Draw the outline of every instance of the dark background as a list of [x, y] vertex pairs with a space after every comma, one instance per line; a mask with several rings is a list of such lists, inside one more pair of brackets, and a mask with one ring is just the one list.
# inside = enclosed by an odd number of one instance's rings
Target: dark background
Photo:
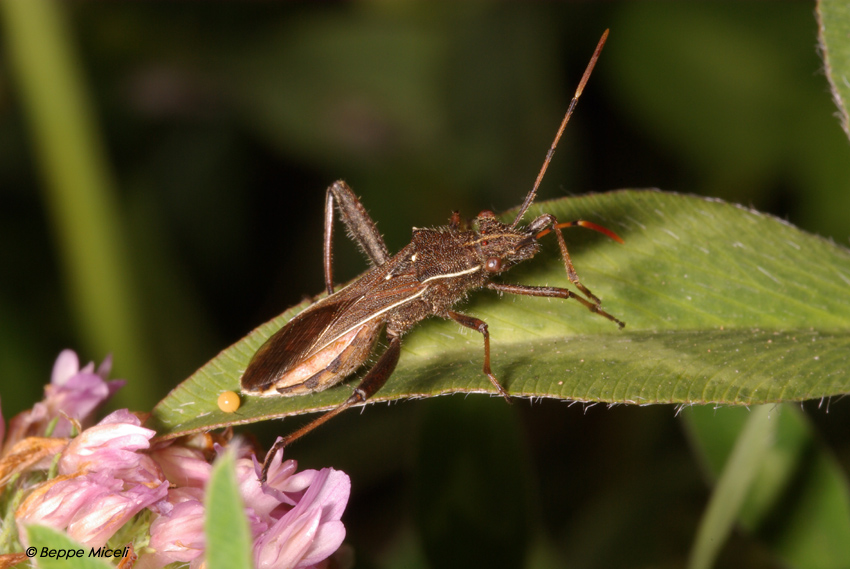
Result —
[[[503, 210], [519, 204], [531, 185], [593, 48], [605, 27], [612, 34], [540, 190], [541, 199], [624, 188], [651, 187], [718, 197], [767, 211], [846, 246], [850, 232], [850, 158], [818, 56], [814, 6], [809, 3], [408, 3], [277, 4], [273, 3], [76, 3], [64, 6], [112, 171], [138, 297], [151, 377], [138, 377], [114, 354], [116, 376], [145, 384], [143, 395], [120, 404], [143, 411], [222, 349], [285, 308], [322, 290], [321, 241], [324, 189], [336, 179], [346, 179], [377, 222], [392, 252], [409, 242], [410, 227], [443, 224], [454, 209], [469, 217], [484, 209]], [[291, 451], [307, 467], [335, 466], [352, 474], [354, 493], [345, 518], [359, 567], [423, 566], [425, 550], [432, 566], [552, 566], [597, 567], [678, 566], [685, 557], [708, 491], [671, 407], [586, 409], [555, 402], [514, 404], [472, 396], [377, 407], [345, 415]], [[71, 346], [86, 361], [104, 358], [76, 322], [22, 101], [7, 57], [0, 57], [0, 388], [6, 419], [39, 399], [58, 351]], [[775, 566], [758, 544], [736, 534], [721, 561], [729, 566]], [[844, 461], [847, 403], [837, 402], [829, 412], [811, 413]], [[336, 258], [336, 281], [351, 279], [366, 266], [359, 252], [340, 238]], [[285, 427], [277, 423], [250, 429], [267, 442]], [[463, 513], [440, 517], [432, 506], [442, 499]], [[482, 439], [494, 447], [481, 460], [463, 459], [480, 451]], [[460, 467], [454, 474], [434, 467], [442, 461]]]

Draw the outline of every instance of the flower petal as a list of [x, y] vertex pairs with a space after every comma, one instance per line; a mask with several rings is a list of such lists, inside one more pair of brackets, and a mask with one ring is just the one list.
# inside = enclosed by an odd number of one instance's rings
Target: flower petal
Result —
[[344, 540], [345, 530], [339, 520], [347, 502], [350, 492], [350, 480], [344, 472], [326, 468], [312, 473], [312, 481], [295, 506], [280, 517], [265, 535], [261, 536], [255, 544], [255, 558], [259, 567], [305, 567], [318, 563], [332, 554]]
[[211, 466], [206, 460], [203, 453], [199, 449], [187, 447], [179, 444], [172, 444], [155, 450], [151, 454], [152, 458], [159, 464], [168, 480], [176, 486], [202, 488], [207, 484], [211, 471]]
[[204, 523], [204, 507], [201, 502], [194, 500], [189, 500], [176, 505], [169, 516], [161, 516], [152, 523], [150, 531], [151, 535], [150, 545], [160, 556], [169, 559], [168, 563], [177, 562], [190, 562], [203, 554], [205, 546]]
[[104, 493], [95, 500], [87, 502], [83, 507], [79, 509], [67, 528], [67, 533], [73, 538], [89, 547], [98, 548], [104, 545], [109, 538], [128, 521], [145, 507], [165, 498], [167, 491], [167, 482], [152, 489], [139, 484], [118, 493]]
[[302, 516], [293, 520], [286, 520], [282, 518], [262, 536], [255, 543], [255, 557], [256, 569], [280, 569], [297, 567], [309, 549], [319, 528], [321, 516], [321, 511], [318, 507]]
[[58, 386], [64, 385], [70, 378], [79, 372], [79, 360], [77, 354], [72, 350], [66, 349], [61, 352], [55, 361], [51, 376], [51, 384]]
[[[58, 465], [60, 474], [69, 474], [96, 470], [125, 471], [137, 468], [143, 456], [135, 451], [148, 449], [150, 439], [155, 435], [155, 431], [141, 427], [139, 419], [124, 410], [119, 410], [108, 416], [99, 424], [89, 428], [73, 439], [63, 453]], [[120, 418], [128, 422], [117, 422]]]

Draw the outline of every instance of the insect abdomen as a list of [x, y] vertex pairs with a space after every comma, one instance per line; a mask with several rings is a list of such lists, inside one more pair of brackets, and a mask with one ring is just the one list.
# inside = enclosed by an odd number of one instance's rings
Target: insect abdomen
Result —
[[347, 333], [329, 344], [279, 379], [274, 386], [274, 390], [263, 395], [298, 395], [325, 390], [340, 382], [353, 373], [368, 359], [378, 338], [383, 321], [371, 321]]
[[284, 396], [301, 395], [326, 389], [340, 382], [362, 365], [368, 358], [378, 338], [383, 320], [367, 322], [347, 332], [307, 357], [302, 359], [277, 377], [270, 377], [261, 383], [247, 385], [243, 380], [243, 391], [254, 395], [269, 396]]

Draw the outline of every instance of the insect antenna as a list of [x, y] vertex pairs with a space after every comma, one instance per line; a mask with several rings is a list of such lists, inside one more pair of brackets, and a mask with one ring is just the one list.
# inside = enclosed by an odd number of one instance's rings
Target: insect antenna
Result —
[[533, 202], [540, 184], [552, 158], [558, 143], [573, 112], [599, 56], [608, 36], [609, 31], [607, 28], [602, 35], [590, 60], [579, 84], [571, 100], [567, 111], [552, 143], [532, 189], [526, 197], [514, 221], [510, 227], [515, 228], [527, 210]]

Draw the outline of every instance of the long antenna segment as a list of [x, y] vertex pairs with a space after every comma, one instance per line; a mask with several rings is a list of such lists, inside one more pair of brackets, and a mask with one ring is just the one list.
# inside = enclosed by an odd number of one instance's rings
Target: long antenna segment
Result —
[[562, 121], [554, 139], [547, 153], [545, 160], [537, 177], [532, 190], [526, 197], [514, 221], [511, 225], [511, 228], [515, 228], [534, 200], [538, 189], [555, 151], [563, 132], [573, 113], [578, 101], [600, 54], [609, 34], [609, 30], [607, 28], [602, 35], [589, 62], [578, 86], [571, 100], [567, 111]]

